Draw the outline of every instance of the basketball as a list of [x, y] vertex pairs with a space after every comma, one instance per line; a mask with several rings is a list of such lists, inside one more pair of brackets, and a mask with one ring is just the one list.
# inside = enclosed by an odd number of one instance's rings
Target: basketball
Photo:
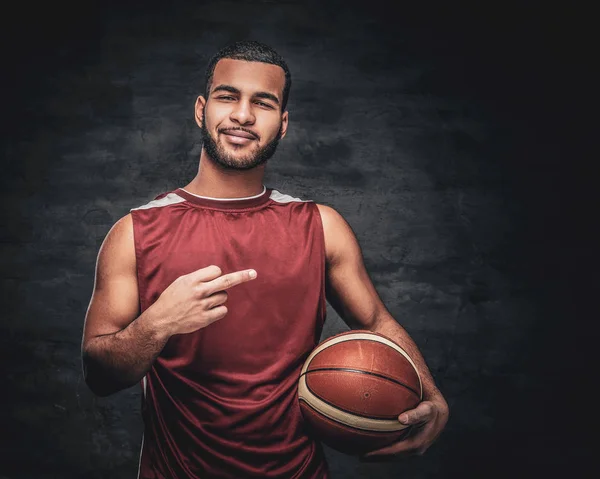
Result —
[[298, 390], [298, 397], [302, 415], [317, 438], [334, 449], [347, 454], [358, 455], [380, 448], [403, 439], [409, 428], [397, 419], [400, 414], [417, 406], [422, 398], [422, 384], [414, 363], [407, 353], [398, 345], [385, 336], [368, 331], [355, 330], [333, 336], [320, 343], [307, 358], [301, 371]]

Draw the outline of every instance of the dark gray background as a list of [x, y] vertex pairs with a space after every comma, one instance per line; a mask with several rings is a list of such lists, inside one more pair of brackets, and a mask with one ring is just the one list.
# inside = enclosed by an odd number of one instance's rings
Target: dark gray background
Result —
[[[592, 447], [583, 438], [594, 402], [586, 369], [592, 345], [591, 324], [595, 320], [597, 219], [594, 209], [595, 188], [586, 136], [590, 63], [587, 13], [523, 3], [486, 2], [477, 9], [459, 4], [392, 7], [382, 2], [171, 2], [85, 2], [78, 6], [20, 2], [3, 12], [1, 264], [2, 320], [0, 324], [1, 383], [0, 478], [135, 478], [141, 437], [140, 392], [136, 387], [108, 398], [95, 398], [82, 381], [79, 351], [84, 316], [92, 289], [95, 260], [101, 241], [118, 218], [162, 192], [184, 185], [196, 172], [201, 144], [193, 116], [193, 100], [202, 92], [205, 62], [219, 48], [238, 39], [255, 39], [272, 45], [287, 59], [293, 75], [289, 132], [268, 167], [266, 184], [284, 192], [333, 206], [345, 216], [358, 236], [372, 280], [389, 310], [416, 340], [451, 408], [451, 419], [441, 439], [422, 457], [372, 465], [327, 449], [333, 478], [434, 478], [528, 477], [549, 474], [586, 477]], [[323, 338], [348, 329], [330, 308]]]

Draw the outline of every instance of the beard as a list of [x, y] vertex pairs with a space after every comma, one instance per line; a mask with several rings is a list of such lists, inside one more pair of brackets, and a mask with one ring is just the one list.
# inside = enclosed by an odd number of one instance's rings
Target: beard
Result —
[[266, 162], [274, 155], [281, 137], [281, 124], [277, 134], [274, 139], [263, 147], [257, 148], [245, 155], [240, 157], [228, 154], [220, 139], [215, 140], [206, 127], [206, 120], [204, 112], [201, 130], [201, 135], [203, 143], [203, 147], [208, 155], [213, 161], [224, 169], [237, 170], [249, 170], [258, 166]]

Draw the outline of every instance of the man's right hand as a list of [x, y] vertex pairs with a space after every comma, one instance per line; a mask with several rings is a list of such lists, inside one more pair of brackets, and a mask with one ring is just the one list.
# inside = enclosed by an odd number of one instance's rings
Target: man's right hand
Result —
[[219, 266], [211, 265], [178, 278], [166, 288], [152, 307], [154, 310], [152, 315], [160, 322], [155, 326], [164, 334], [170, 336], [176, 334], [185, 334], [199, 330], [224, 317], [228, 311], [225, 305], [228, 298], [227, 290], [232, 287], [256, 278], [256, 271], [252, 269], [223, 274]]
[[150, 368], [172, 335], [189, 333], [203, 328], [227, 315], [227, 289], [254, 278], [250, 276], [251, 269], [225, 274], [217, 266], [210, 266], [180, 277], [167, 287], [153, 304], [144, 311], [140, 311], [139, 294], [132, 214], [128, 214], [116, 223], [110, 230], [99, 251], [93, 294], [86, 314], [82, 342], [82, 357], [84, 378], [91, 390], [100, 396], [106, 396], [139, 382]]

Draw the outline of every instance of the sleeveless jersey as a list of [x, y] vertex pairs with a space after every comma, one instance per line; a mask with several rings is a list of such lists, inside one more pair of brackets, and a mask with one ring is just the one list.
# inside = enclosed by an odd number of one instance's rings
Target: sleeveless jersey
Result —
[[320, 443], [310, 436], [305, 428], [297, 398], [297, 385], [302, 365], [319, 340], [326, 314], [324, 237], [320, 214], [314, 202], [300, 200], [265, 187], [262, 194], [247, 198], [221, 199], [197, 196], [180, 188], [158, 196], [147, 204], [132, 210], [140, 305], [143, 313], [177, 277], [215, 264], [225, 273], [254, 268], [258, 278], [228, 289], [227, 316], [193, 333], [172, 336], [142, 381], [142, 413], [144, 429], [138, 479], [256, 478], [319, 479], [328, 478], [327, 463]]

